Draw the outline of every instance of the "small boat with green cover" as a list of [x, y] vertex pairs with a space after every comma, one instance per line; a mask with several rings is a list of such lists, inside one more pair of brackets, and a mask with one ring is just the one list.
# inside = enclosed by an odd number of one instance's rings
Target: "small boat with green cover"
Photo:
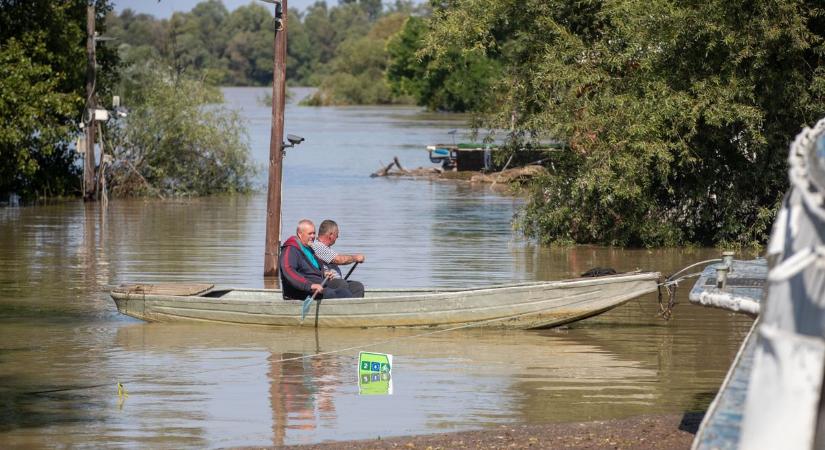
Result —
[[525, 329], [548, 328], [590, 317], [612, 309], [632, 299], [657, 290], [659, 272], [634, 272], [600, 277], [588, 277], [556, 281], [544, 281], [492, 286], [467, 289], [368, 289], [364, 298], [321, 300], [305, 319], [301, 319], [302, 300], [284, 300], [279, 289], [222, 289], [206, 284], [163, 284], [125, 285], [112, 289], [110, 293], [121, 313], [143, 320], [155, 322], [180, 321], [200, 321], [273, 326], [315, 326], [327, 328], [380, 327], [449, 327], [472, 326]]

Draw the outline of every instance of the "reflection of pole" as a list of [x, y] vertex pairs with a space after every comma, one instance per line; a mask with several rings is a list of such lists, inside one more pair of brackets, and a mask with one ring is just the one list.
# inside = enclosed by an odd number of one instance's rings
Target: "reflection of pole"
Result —
[[282, 371], [282, 363], [279, 361], [284, 358], [282, 354], [272, 353], [269, 358], [269, 394], [273, 420], [273, 446], [280, 447], [284, 445], [286, 434], [287, 422], [289, 415], [285, 399], [281, 392], [283, 388], [284, 378]]
[[87, 201], [93, 201], [95, 190], [94, 171], [95, 155], [94, 149], [95, 139], [95, 121], [93, 115], [95, 104], [94, 98], [95, 80], [95, 2], [93, 1], [87, 5], [87, 59], [86, 82], [86, 93], [87, 99], [84, 108], [84, 116], [86, 139], [86, 149], [84, 157], [84, 181], [83, 198]]
[[[100, 124], [101, 129], [98, 134], [100, 150], [101, 150], [98, 166], [97, 181], [96, 190], [97, 188], [97, 196], [98, 200], [102, 200], [102, 204], [104, 209], [107, 207], [108, 203], [106, 182], [105, 175], [105, 168], [106, 158], [103, 137], [103, 128]], [[97, 122], [93, 122], [97, 127]]]
[[98, 272], [97, 273], [98, 265], [96, 260], [97, 254], [98, 229], [95, 220], [95, 205], [90, 203], [83, 204], [83, 217], [84, 221], [83, 232], [83, 240], [81, 252], [82, 256], [81, 261], [84, 286], [96, 289], [98, 288], [97, 280]]
[[[276, 2], [276, 26], [274, 42], [274, 62], [270, 151], [267, 207], [264, 277], [277, 277], [278, 269], [277, 265], [280, 242], [282, 164], [283, 152], [282, 148], [284, 124], [287, 30], [287, 0], [281, 0], [280, 5]], [[283, 15], [278, 21], [278, 14]]]

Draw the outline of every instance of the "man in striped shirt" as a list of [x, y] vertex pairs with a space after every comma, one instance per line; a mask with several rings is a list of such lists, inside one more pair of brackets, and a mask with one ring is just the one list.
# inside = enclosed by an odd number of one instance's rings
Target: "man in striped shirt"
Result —
[[[363, 254], [353, 254], [351, 255], [339, 254], [330, 248], [334, 245], [339, 236], [339, 228], [337, 223], [332, 220], [324, 220], [319, 226], [317, 238], [312, 242], [312, 248], [316, 256], [321, 260], [332, 270], [337, 274], [337, 279], [342, 277], [339, 265], [346, 265], [354, 263], [362, 263], [366, 260]], [[363, 284], [357, 281], [346, 280], [353, 297], [364, 297], [364, 288]]]

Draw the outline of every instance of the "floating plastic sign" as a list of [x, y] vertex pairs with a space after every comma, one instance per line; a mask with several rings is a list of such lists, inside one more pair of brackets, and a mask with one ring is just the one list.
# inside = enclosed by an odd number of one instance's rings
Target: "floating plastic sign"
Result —
[[392, 383], [391, 371], [392, 365], [392, 355], [367, 352], [360, 352], [358, 364], [359, 386], [359, 394], [364, 395], [392, 395]]

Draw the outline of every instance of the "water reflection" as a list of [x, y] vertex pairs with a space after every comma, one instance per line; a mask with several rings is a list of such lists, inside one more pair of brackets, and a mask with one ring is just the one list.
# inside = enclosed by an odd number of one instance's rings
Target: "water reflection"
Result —
[[[416, 330], [301, 330], [144, 323], [119, 315], [103, 288], [125, 282], [205, 282], [231, 286], [263, 287], [264, 195], [200, 199], [152, 200], [112, 200], [107, 208], [75, 202], [0, 210], [0, 441], [5, 446], [77, 446], [218, 447], [300, 443], [465, 429], [509, 422], [538, 422], [612, 418], [652, 412], [677, 412], [706, 408], [751, 320], [687, 304], [684, 286], [673, 322], [659, 320], [653, 295], [562, 330], [515, 332], [472, 330], [416, 337]], [[509, 222], [521, 201], [464, 183], [367, 178], [379, 163], [398, 155], [411, 166], [425, 163], [424, 145], [461, 123], [456, 119], [424, 114], [412, 108], [299, 108], [291, 105], [286, 129], [309, 139], [285, 159], [283, 234], [288, 236], [299, 218], [333, 218], [341, 224], [340, 250], [364, 252], [369, 260], [352, 275], [372, 287], [454, 287], [567, 277], [600, 265], [622, 270], [653, 269], [667, 273], [717, 254], [713, 249], [633, 250], [591, 247], [541, 248], [512, 235]], [[359, 349], [394, 354], [393, 396], [358, 396], [356, 359]], [[245, 106], [255, 158], [264, 161], [268, 150], [268, 109], [246, 99], [256, 91], [242, 91], [235, 100]], [[130, 396], [121, 402], [115, 384], [126, 384]], [[347, 349], [307, 360], [293, 357]]]
[[[272, 445], [281, 446], [290, 442], [287, 438], [288, 434], [312, 436], [319, 427], [329, 428], [328, 424], [334, 424], [337, 419], [335, 401], [341, 390], [342, 381], [339, 375], [335, 373], [337, 360], [329, 356], [323, 356], [307, 359], [303, 359], [304, 353], [272, 353], [269, 358], [270, 367], [269, 372], [270, 387], [269, 392], [273, 418], [273, 436]], [[304, 443], [308, 443], [312, 440], [304, 438]]]
[[[640, 320], [631, 327], [589, 326], [559, 331], [527, 332], [495, 332], [478, 330], [421, 336], [421, 330], [319, 330], [280, 330], [207, 325], [133, 325], [119, 328], [115, 342], [120, 351], [152, 361], [151, 367], [112, 366], [132, 387], [123, 412], [149, 428], [163, 426], [183, 429], [197, 423], [190, 433], [212, 443], [222, 435], [221, 445], [276, 445], [315, 442], [326, 439], [351, 439], [408, 434], [425, 430], [461, 430], [492, 423], [564, 421], [623, 417], [635, 414], [696, 410], [696, 395], [714, 388], [721, 371], [711, 368], [731, 358], [734, 347], [708, 356], [702, 342], [667, 338], [668, 326], [646, 325]], [[358, 396], [357, 347], [394, 354], [393, 396]], [[200, 424], [180, 411], [201, 411]], [[342, 350], [312, 358], [298, 357]], [[236, 423], [243, 423], [242, 431], [231, 427]], [[144, 375], [155, 367], [157, 376]], [[227, 433], [216, 435], [215, 427]]]

